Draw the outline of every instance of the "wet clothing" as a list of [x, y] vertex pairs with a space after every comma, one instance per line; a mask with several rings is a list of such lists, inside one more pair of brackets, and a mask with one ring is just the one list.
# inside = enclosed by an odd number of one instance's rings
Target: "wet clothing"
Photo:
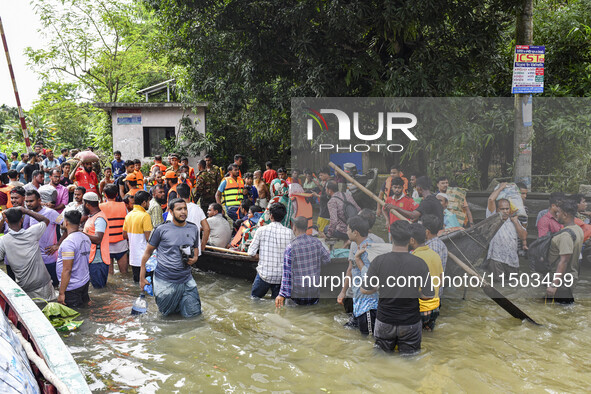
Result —
[[389, 353], [393, 352], [397, 346], [400, 353], [403, 354], [414, 354], [420, 351], [421, 347], [422, 333], [422, 320], [409, 325], [397, 325], [385, 323], [379, 320], [378, 317], [375, 324], [374, 336], [376, 339], [376, 345], [382, 350]]
[[[424, 260], [428, 267], [432, 279], [439, 276], [440, 280], [434, 283], [441, 283], [443, 271], [441, 260], [438, 254], [425, 245], [417, 248], [412, 252], [412, 254]], [[439, 286], [434, 286], [435, 295], [432, 299], [426, 300], [419, 299], [420, 312], [425, 312], [434, 310], [439, 307], [440, 302], [439, 295]]]
[[[365, 294], [361, 293], [361, 288], [359, 285], [366, 272], [368, 271], [372, 263], [370, 262], [367, 251], [360, 256], [364, 266], [361, 270], [353, 259], [352, 264], [352, 282], [350, 287], [353, 295], [353, 316], [357, 317], [371, 310], [376, 310], [378, 307], [378, 301], [379, 297], [377, 292], [372, 294]], [[370, 245], [374, 242], [368, 237], [359, 246], [355, 245], [355, 249], [351, 248], [354, 256], [357, 252], [358, 248]]]
[[583, 231], [578, 225], [566, 226], [576, 235], [576, 239], [573, 241], [572, 237], [569, 233], [565, 231], [557, 236], [553, 237], [548, 254], [548, 260], [550, 263], [550, 274], [556, 273], [561, 254], [562, 255], [570, 254], [571, 256], [567, 263], [565, 274], [571, 274], [575, 282], [578, 280], [579, 272], [579, 257], [581, 252], [583, 240]]
[[67, 290], [65, 293], [65, 305], [72, 308], [84, 306], [90, 302], [90, 298], [88, 292], [90, 281], [88, 281], [82, 286], [72, 290]]
[[155, 276], [153, 278], [153, 286], [156, 303], [161, 313], [165, 316], [175, 313], [179, 313], [186, 318], [193, 317], [201, 314], [201, 304], [196, 282], [192, 277], [188, 280], [184, 282], [178, 283], [169, 282]]

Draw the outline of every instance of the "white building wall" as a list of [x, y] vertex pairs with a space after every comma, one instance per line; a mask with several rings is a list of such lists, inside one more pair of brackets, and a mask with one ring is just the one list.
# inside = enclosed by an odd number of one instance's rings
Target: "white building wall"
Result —
[[[196, 129], [201, 133], [205, 134], [205, 107], [198, 107], [194, 112], [190, 110], [176, 107], [145, 107], [136, 109], [141, 110], [141, 124], [117, 124], [117, 119], [118, 113], [117, 108], [112, 108], [113, 142], [113, 151], [121, 151], [123, 160], [140, 158], [143, 162], [154, 158], [144, 157], [144, 144], [143, 127], [175, 127], [175, 133], [178, 135], [180, 128], [180, 121], [183, 116], [189, 116], [193, 122]], [[191, 166], [195, 167], [199, 158], [189, 158]]]

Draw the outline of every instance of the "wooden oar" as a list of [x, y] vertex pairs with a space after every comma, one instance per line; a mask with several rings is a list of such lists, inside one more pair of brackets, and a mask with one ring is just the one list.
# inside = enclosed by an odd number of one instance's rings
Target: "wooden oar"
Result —
[[463, 262], [456, 256], [452, 253], [448, 251], [448, 255], [454, 262], [468, 273], [479, 278], [481, 285], [481, 287], [485, 294], [491, 298], [496, 303], [508, 312], [512, 316], [521, 320], [526, 320], [536, 325], [540, 325], [515, 305], [497, 290], [493, 287], [480, 275]]
[[253, 257], [247, 254], [249, 253], [244, 252], [236, 251], [224, 248], [217, 247], [209, 245], [206, 245], [206, 249], [209, 250], [226, 253], [234, 254], [239, 255]]
[[[491, 286], [476, 272], [458, 258], [452, 253], [448, 251], [448, 256], [460, 267], [469, 274], [476, 276], [481, 280], [483, 292], [512, 316], [521, 320], [527, 320], [537, 325], [540, 325], [522, 311], [498, 291]], [[369, 190], [332, 162], [329, 162], [329, 166], [331, 167], [348, 181], [353, 184], [383, 207], [385, 203]], [[400, 219], [410, 221], [395, 210], [393, 209], [389, 211]]]

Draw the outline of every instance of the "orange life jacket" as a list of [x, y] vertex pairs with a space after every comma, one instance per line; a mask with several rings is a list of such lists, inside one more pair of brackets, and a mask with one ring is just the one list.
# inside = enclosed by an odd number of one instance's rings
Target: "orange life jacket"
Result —
[[134, 195], [139, 191], [144, 189], [137, 188], [133, 188], [129, 190], [127, 194], [132, 196], [136, 196]]
[[119, 242], [123, 240], [123, 232], [122, 230], [125, 217], [127, 214], [127, 209], [124, 202], [109, 201], [105, 203], [99, 204], [100, 210], [104, 213], [106, 218], [108, 222], [108, 228], [109, 242], [114, 243]]
[[[101, 258], [105, 264], [110, 265], [111, 259], [110, 261], [109, 242], [110, 242], [109, 235], [109, 228], [108, 219], [102, 211], [100, 211], [91, 217], [89, 217], [85, 224], [84, 229], [84, 233], [89, 235], [94, 236], [96, 232], [94, 224], [97, 218], [102, 217], [107, 223], [107, 227], [101, 242], [100, 247]], [[97, 247], [95, 243], [91, 243], [91, 247], [89, 259], [89, 264], [93, 261], [95, 257]]]
[[250, 221], [247, 218], [241, 225], [240, 227], [233, 238], [230, 244], [232, 247], [236, 247], [240, 246], [242, 239], [243, 234], [247, 229], [251, 227]]
[[[172, 186], [169, 190], [167, 196], [167, 200], [170, 200], [170, 195], [172, 191], [175, 191], [176, 192], [177, 187], [179, 184], [178, 182]], [[177, 192], [177, 196], [178, 198], [178, 194]]]
[[293, 196], [297, 203], [297, 211], [294, 217], [298, 217], [303, 216], [308, 220], [308, 228], [305, 234], [312, 235], [313, 217], [313, 209], [312, 204], [307, 201], [307, 197], [312, 197], [312, 193], [300, 193]]

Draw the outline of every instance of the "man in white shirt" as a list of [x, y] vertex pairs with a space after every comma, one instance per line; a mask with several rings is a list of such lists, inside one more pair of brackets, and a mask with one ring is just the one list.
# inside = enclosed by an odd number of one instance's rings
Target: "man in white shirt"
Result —
[[[178, 197], [183, 199], [187, 203], [188, 215], [186, 221], [194, 224], [197, 226], [199, 235], [203, 229], [203, 235], [200, 239], [201, 246], [199, 252], [199, 256], [204, 249], [205, 251], [205, 246], [209, 238], [210, 231], [210, 227], [205, 214], [199, 205], [196, 204], [189, 201], [191, 192], [190, 187], [186, 184], [179, 184], [177, 187], [177, 193]], [[167, 221], [172, 221], [172, 215], [168, 214], [167, 217]]]
[[209, 245], [217, 247], [227, 248], [232, 236], [232, 230], [229, 222], [223, 215], [223, 209], [221, 205], [217, 203], [211, 203], [208, 208], [208, 216], [207, 220], [210, 227]]

